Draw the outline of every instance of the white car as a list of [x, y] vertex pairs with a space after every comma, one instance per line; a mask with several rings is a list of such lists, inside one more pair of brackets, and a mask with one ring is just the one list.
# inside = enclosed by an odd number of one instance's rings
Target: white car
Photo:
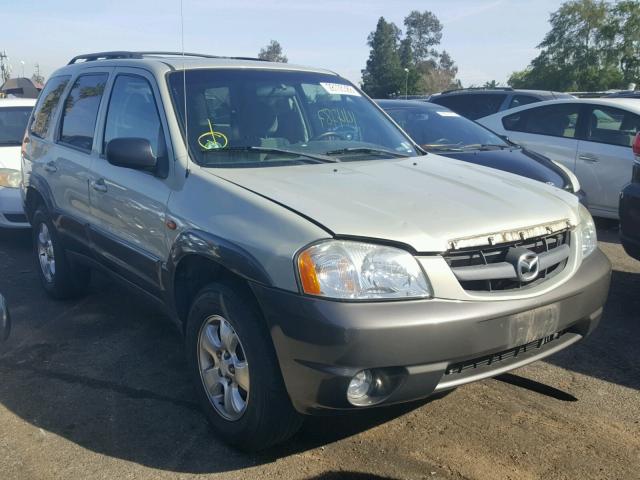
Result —
[[564, 165], [575, 173], [586, 195], [586, 200], [593, 215], [617, 220], [619, 195], [623, 187], [630, 181], [634, 159], [632, 147], [635, 135], [640, 131], [640, 101], [633, 99], [570, 99], [541, 102], [505, 111], [479, 119], [478, 122], [531, 150], [536, 151]]
[[29, 228], [29, 224], [24, 213], [20, 191], [21, 173], [21, 144], [31, 112], [35, 104], [36, 99], [0, 99], [0, 228]]

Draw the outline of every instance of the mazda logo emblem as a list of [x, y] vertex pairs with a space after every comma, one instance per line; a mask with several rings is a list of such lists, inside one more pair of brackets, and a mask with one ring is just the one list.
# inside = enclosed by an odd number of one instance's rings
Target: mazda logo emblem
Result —
[[539, 262], [538, 255], [532, 252], [522, 254], [518, 257], [516, 266], [516, 272], [519, 280], [523, 282], [529, 282], [537, 278], [539, 271]]

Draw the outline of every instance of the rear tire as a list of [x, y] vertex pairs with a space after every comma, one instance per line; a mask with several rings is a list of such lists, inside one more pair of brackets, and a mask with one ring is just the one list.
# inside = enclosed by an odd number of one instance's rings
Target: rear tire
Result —
[[60, 300], [78, 297], [86, 293], [90, 279], [90, 268], [70, 263], [66, 253], [59, 240], [58, 234], [46, 210], [42, 206], [37, 208], [32, 219], [32, 228], [33, 248], [36, 266], [40, 280], [45, 290], [52, 298]]
[[211, 425], [224, 441], [244, 451], [261, 450], [284, 441], [296, 433], [302, 423], [302, 416], [295, 411], [287, 394], [268, 330], [254, 300], [249, 294], [221, 283], [213, 283], [202, 289], [193, 302], [188, 318], [185, 339], [188, 365], [196, 386], [198, 399]]

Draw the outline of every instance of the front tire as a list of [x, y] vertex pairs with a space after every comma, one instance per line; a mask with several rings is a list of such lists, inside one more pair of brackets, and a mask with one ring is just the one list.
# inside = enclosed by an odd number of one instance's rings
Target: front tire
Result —
[[303, 418], [294, 410], [284, 385], [269, 333], [253, 298], [240, 289], [232, 289], [227, 284], [213, 283], [200, 291], [193, 303], [189, 314], [185, 339], [189, 368], [196, 385], [198, 398], [212, 427], [226, 442], [242, 450], [249, 451], [260, 450], [284, 441], [298, 431]]
[[52, 298], [61, 300], [77, 297], [85, 293], [90, 280], [90, 270], [86, 267], [73, 264], [69, 261], [59, 239], [56, 229], [47, 212], [43, 207], [39, 207], [33, 215], [32, 224], [33, 247], [36, 266], [40, 280], [45, 290]]

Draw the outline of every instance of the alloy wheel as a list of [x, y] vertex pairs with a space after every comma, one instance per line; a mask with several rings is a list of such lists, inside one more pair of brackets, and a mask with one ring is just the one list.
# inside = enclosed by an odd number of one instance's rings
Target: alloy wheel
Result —
[[234, 421], [239, 419], [246, 410], [249, 399], [249, 367], [242, 344], [237, 334], [229, 322], [219, 315], [213, 315], [206, 319], [200, 331], [198, 341], [198, 359], [201, 379], [209, 400], [217, 413], [227, 420]]

